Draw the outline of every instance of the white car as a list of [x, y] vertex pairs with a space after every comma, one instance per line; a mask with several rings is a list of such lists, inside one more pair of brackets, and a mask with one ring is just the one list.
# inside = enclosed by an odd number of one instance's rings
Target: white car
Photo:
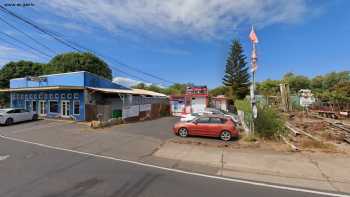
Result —
[[231, 117], [231, 118], [235, 123], [240, 124], [240, 123], [239, 119], [237, 115], [232, 113], [229, 113], [225, 111], [213, 108], [206, 108], [204, 112], [202, 113], [206, 114], [221, 115]]
[[180, 120], [182, 122], [186, 122], [191, 121], [199, 116], [200, 115], [196, 113], [192, 113], [190, 114], [182, 114]]
[[0, 124], [10, 125], [14, 123], [31, 120], [37, 120], [38, 118], [38, 116], [36, 112], [31, 112], [25, 109], [17, 108], [8, 108], [6, 109], [0, 109]]

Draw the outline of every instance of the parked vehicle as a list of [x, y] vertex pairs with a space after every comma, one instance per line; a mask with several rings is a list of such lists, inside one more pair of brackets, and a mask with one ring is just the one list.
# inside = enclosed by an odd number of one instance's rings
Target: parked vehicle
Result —
[[190, 114], [182, 114], [180, 120], [180, 121], [184, 122], [191, 121], [196, 118], [200, 116], [198, 113], [192, 113]]
[[240, 124], [239, 119], [237, 115], [232, 113], [229, 113], [225, 111], [213, 108], [206, 108], [204, 112], [203, 113], [203, 114], [207, 114], [220, 115], [231, 117], [234, 122], [239, 125]]
[[37, 116], [36, 112], [31, 112], [25, 109], [17, 108], [8, 108], [4, 109], [0, 109], [0, 124], [10, 125], [14, 123], [31, 120], [37, 120], [38, 118], [38, 114]]
[[188, 122], [179, 122], [174, 125], [173, 130], [174, 133], [182, 137], [186, 137], [190, 135], [196, 136], [200, 136], [219, 137], [224, 141], [228, 141], [232, 139], [232, 137], [238, 137], [240, 132], [236, 129], [235, 124], [231, 118], [226, 116], [216, 115], [205, 115]]

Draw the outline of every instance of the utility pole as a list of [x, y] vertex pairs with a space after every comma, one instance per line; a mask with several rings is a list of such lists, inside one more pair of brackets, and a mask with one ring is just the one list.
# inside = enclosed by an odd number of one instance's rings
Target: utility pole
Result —
[[252, 77], [251, 96], [252, 114], [252, 125], [251, 127], [253, 135], [255, 131], [255, 129], [254, 124], [257, 117], [257, 110], [255, 93], [256, 85], [255, 83], [256, 79], [257, 60], [256, 45], [258, 43], [258, 39], [254, 30], [254, 29], [253, 25], [249, 36], [252, 43], [252, 54], [251, 59], [252, 73]]

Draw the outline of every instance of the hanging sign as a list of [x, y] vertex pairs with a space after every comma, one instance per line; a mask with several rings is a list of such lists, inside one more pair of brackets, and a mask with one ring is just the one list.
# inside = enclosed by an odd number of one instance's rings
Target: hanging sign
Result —
[[131, 117], [135, 117], [139, 116], [139, 105], [135, 105], [133, 106], [127, 106], [123, 107], [122, 115], [123, 119]]
[[252, 110], [253, 114], [253, 118], [256, 119], [257, 117], [258, 109], [257, 111], [257, 107], [254, 103]]
[[151, 111], [151, 104], [142, 104], [144, 105], [140, 105], [140, 111]]

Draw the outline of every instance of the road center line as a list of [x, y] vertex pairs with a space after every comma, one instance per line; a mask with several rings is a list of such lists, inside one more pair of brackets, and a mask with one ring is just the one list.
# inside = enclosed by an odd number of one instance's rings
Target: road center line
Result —
[[232, 182], [248, 184], [258, 186], [271, 188], [285, 190], [301, 192], [322, 195], [326, 196], [341, 197], [350, 197], [350, 195], [344, 194], [338, 194], [329, 192], [325, 192], [308, 189], [299, 188], [295, 187], [282, 186], [265, 183], [258, 182], [238, 179], [234, 178], [223, 177], [192, 172], [170, 168], [158, 166], [150, 164], [128, 160], [123, 159], [119, 159], [114, 157], [100, 155], [79, 151], [52, 146], [24, 140], [16, 138], [4, 136], [5, 135], [0, 135], [0, 138], [6, 139], [14, 141], [19, 142], [30, 144], [55, 150], [57, 150], [69, 152], [84, 155], [111, 160], [121, 162], [142, 166], [159, 169], [162, 170], [172, 172], [202, 177]]

